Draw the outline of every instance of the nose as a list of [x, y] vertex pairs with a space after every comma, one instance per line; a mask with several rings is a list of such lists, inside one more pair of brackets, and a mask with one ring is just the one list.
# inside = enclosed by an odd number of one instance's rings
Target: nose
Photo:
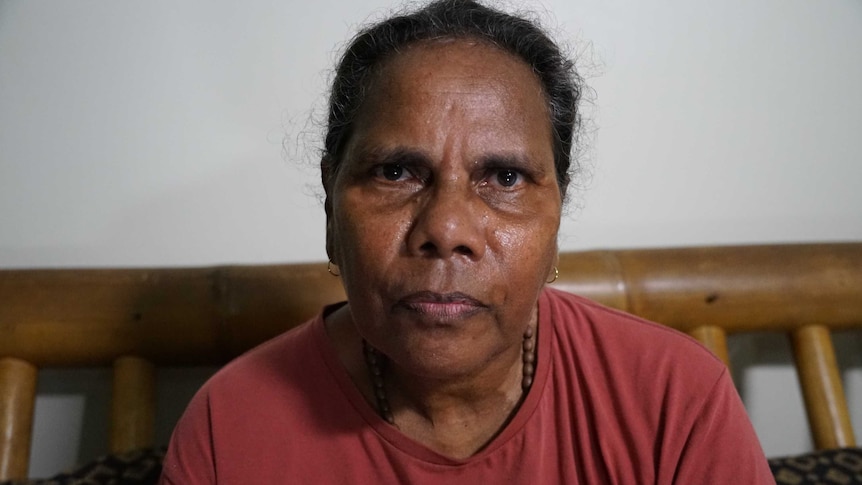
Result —
[[477, 200], [477, 196], [465, 188], [440, 185], [434, 189], [422, 203], [417, 213], [407, 241], [408, 247], [412, 254], [425, 257], [446, 258], [461, 256], [477, 261], [483, 257], [486, 248], [485, 225], [481, 201]]

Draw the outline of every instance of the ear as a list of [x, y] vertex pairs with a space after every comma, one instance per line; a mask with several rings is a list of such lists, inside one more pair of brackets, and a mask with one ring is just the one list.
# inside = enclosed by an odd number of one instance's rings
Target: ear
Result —
[[339, 259], [336, 255], [335, 246], [335, 240], [336, 238], [331, 217], [327, 216], [326, 231], [326, 251], [328, 259], [335, 264], [338, 265], [340, 264]]
[[[558, 269], [560, 258], [559, 246], [557, 241], [555, 241], [554, 248], [554, 256], [551, 264], [547, 271], [548, 278], [555, 274]], [[558, 272], [557, 275], [558, 277]]]
[[332, 263], [339, 264], [335, 255], [335, 235], [332, 208], [332, 192], [335, 178], [334, 169], [329, 156], [324, 156], [321, 160], [320, 164], [321, 172], [321, 180], [324, 190], [324, 207], [326, 219], [326, 250], [327, 256]]

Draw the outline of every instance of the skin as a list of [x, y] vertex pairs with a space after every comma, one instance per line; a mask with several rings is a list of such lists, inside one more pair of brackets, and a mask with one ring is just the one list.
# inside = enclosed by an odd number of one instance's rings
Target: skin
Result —
[[386, 62], [373, 84], [332, 186], [325, 187], [331, 206], [327, 227], [327, 251], [339, 268], [350, 303], [327, 317], [326, 329], [349, 373], [373, 407], [375, 402], [361, 351], [362, 337], [387, 357], [386, 388], [397, 426], [403, 433], [445, 455], [463, 459], [482, 449], [506, 425], [523, 396], [521, 389], [523, 335], [527, 327], [537, 325], [537, 298], [554, 264], [562, 202], [554, 168], [551, 127], [541, 85], [525, 62], [487, 43], [464, 40], [433, 41], [408, 48]]

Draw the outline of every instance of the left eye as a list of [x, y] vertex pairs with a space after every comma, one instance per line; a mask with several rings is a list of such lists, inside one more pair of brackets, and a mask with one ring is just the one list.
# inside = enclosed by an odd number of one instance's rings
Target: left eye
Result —
[[502, 186], [507, 187], [511, 187], [515, 185], [520, 179], [520, 175], [517, 171], [513, 170], [504, 170], [497, 171], [496, 177], [498, 183]]

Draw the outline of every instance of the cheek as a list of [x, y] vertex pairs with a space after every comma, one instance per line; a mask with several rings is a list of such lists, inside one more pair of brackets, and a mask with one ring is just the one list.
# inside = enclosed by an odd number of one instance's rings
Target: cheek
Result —
[[559, 211], [550, 206], [546, 211], [536, 211], [516, 222], [503, 222], [496, 224], [493, 233], [497, 245], [503, 253], [508, 253], [519, 258], [541, 258], [547, 255], [545, 249], [550, 249], [551, 253], [555, 251], [560, 219]]
[[393, 258], [400, 254], [400, 246], [404, 238], [404, 234], [409, 226], [409, 222], [394, 214], [382, 215], [377, 211], [368, 209], [363, 203], [346, 197], [339, 200], [333, 207], [334, 247], [346, 271], [353, 269], [368, 273], [382, 266], [385, 260]]
[[559, 227], [559, 218], [553, 216], [553, 211], [549, 209], [549, 215], [537, 215], [527, 224], [500, 225], [495, 229], [493, 238], [496, 242], [497, 259], [502, 263], [504, 273], [520, 280], [522, 284], [533, 286], [533, 278], [536, 285], [542, 286], [548, 273], [553, 266], [557, 251], [557, 235]]

